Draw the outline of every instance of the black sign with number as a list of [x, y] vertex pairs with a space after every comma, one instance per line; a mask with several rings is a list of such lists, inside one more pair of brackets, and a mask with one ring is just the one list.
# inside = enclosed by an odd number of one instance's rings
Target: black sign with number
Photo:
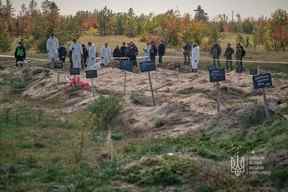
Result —
[[272, 77], [271, 73], [266, 73], [264, 74], [254, 75], [253, 78], [254, 89], [256, 89], [271, 88], [273, 86], [272, 83]]
[[156, 70], [156, 66], [155, 63], [153, 63], [149, 61], [145, 61], [145, 62], [140, 63], [140, 68], [141, 72], [146, 72], [155, 71]]
[[97, 70], [87, 70], [86, 73], [86, 78], [89, 79], [97, 78], [98, 77]]
[[120, 62], [119, 69], [121, 70], [131, 72], [133, 71], [133, 65], [131, 61], [129, 60], [123, 60]]
[[214, 68], [210, 68], [209, 71], [210, 82], [217, 82], [224, 81], [226, 80], [225, 71], [224, 69]]
[[70, 71], [70, 75], [80, 75], [80, 68], [71, 68]]

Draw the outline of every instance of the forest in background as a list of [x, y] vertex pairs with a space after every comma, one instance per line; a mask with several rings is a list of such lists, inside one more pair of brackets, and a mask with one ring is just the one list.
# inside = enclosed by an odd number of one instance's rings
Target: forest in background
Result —
[[23, 38], [27, 49], [33, 49], [40, 52], [45, 52], [45, 46], [48, 34], [54, 32], [62, 43], [66, 43], [87, 33], [97, 36], [118, 35], [125, 35], [129, 37], [140, 37], [141, 41], [145, 42], [149, 40], [160, 41], [162, 38], [171, 47], [180, 47], [186, 42], [197, 42], [203, 49], [207, 49], [212, 43], [221, 38], [222, 32], [228, 32], [237, 34], [235, 41], [241, 43], [247, 48], [259, 48], [271, 51], [285, 51], [288, 46], [288, 10], [280, 9], [274, 11], [270, 18], [265, 17], [253, 18], [242, 18], [240, 14], [236, 14], [230, 17], [224, 14], [220, 14], [213, 18], [209, 18], [209, 14], [200, 6], [195, 5], [196, 9], [188, 13], [183, 14], [176, 10], [170, 10], [161, 14], [145, 14], [137, 15], [131, 7], [127, 12], [115, 12], [107, 7], [100, 9], [95, 8], [93, 12], [87, 11], [79, 11], [74, 15], [61, 15], [60, 10], [56, 3], [49, 0], [45, 0], [39, 4], [34, 0], [32, 0], [27, 4], [22, 3], [20, 11], [16, 12], [10, 0], [3, 2], [0, 0], [0, 51], [6, 52], [12, 49], [12, 45], [15, 39]]

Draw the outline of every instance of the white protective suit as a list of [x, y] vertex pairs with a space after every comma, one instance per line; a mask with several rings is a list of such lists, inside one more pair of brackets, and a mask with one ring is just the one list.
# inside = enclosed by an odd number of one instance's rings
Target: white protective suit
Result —
[[151, 46], [149, 45], [150, 46], [146, 46], [144, 49], [144, 61], [150, 61], [150, 52]]
[[58, 53], [59, 43], [58, 39], [55, 37], [49, 37], [46, 44], [46, 48], [47, 50], [49, 63], [51, 63], [53, 60], [56, 61], [58, 57]]
[[191, 61], [192, 69], [193, 69], [197, 70], [198, 68], [199, 63], [200, 59], [200, 50], [199, 46], [194, 47], [192, 48]]
[[72, 50], [72, 56], [73, 68], [81, 68], [81, 61], [82, 49], [82, 45], [80, 43], [76, 42], [77, 43], [72, 43], [72, 44], [69, 49], [71, 52]]
[[96, 57], [97, 50], [96, 52], [96, 46], [94, 45], [91, 46], [88, 46], [88, 59], [87, 70], [100, 70], [101, 68], [101, 66], [99, 62], [97, 62]]
[[101, 53], [102, 63], [105, 65], [107, 65], [111, 62], [112, 58], [112, 52], [111, 48], [107, 47], [108, 48], [104, 47], [101, 49]]

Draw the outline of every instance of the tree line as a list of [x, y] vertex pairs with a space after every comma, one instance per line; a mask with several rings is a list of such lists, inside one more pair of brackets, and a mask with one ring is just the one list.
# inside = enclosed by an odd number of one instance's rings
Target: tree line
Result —
[[[211, 19], [203, 8], [199, 6], [190, 13], [182, 14], [177, 10], [170, 10], [161, 14], [145, 14], [137, 15], [131, 7], [127, 12], [115, 12], [106, 7], [92, 11], [78, 11], [75, 15], [65, 16], [60, 14], [60, 10], [56, 3], [50, 0], [44, 0], [39, 6], [36, 1], [32, 0], [27, 4], [22, 4], [20, 10], [17, 14], [10, 0], [6, 0], [5, 3], [0, 0], [0, 51], [8, 51], [11, 47], [11, 42], [18, 37], [23, 37], [28, 49], [32, 47], [40, 51], [45, 51], [45, 42], [49, 33], [54, 32], [61, 42], [65, 43], [73, 38], [77, 38], [84, 32], [91, 31], [96, 35], [104, 36], [107, 35], [125, 35], [131, 37], [140, 36], [142, 41], [152, 40], [156, 41], [165, 40], [169, 46], [180, 47], [186, 42], [197, 42], [203, 48], [207, 48], [215, 41], [221, 37], [222, 32], [227, 32], [238, 33], [237, 41], [242, 43], [248, 47], [250, 46], [256, 48], [261, 46], [268, 50], [285, 50], [288, 45], [288, 14], [287, 10], [279, 9], [274, 12], [270, 18], [261, 17], [256, 19], [254, 18], [246, 18], [242, 19], [240, 14], [230, 17], [224, 14], [220, 14], [216, 17]], [[243, 34], [250, 35], [244, 37]]]

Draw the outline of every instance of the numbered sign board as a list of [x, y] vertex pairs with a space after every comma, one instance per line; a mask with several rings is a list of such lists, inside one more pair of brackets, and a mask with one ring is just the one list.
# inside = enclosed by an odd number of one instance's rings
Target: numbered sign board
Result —
[[93, 79], [98, 77], [98, 75], [97, 70], [87, 70], [86, 73], [86, 78], [89, 79]]
[[271, 88], [272, 86], [272, 75], [270, 73], [266, 73], [264, 74], [254, 75], [253, 78], [254, 89], [256, 89]]
[[119, 69], [121, 70], [131, 72], [133, 71], [133, 66], [131, 61], [129, 60], [123, 60], [120, 62]]
[[156, 65], [153, 63], [149, 61], [145, 61], [145, 62], [140, 63], [140, 71], [143, 72], [149, 72], [157, 70], [156, 69]]
[[70, 75], [80, 75], [80, 68], [71, 68], [70, 71]]
[[210, 82], [217, 82], [224, 81], [226, 80], [225, 71], [224, 69], [214, 68], [210, 68], [209, 71]]

